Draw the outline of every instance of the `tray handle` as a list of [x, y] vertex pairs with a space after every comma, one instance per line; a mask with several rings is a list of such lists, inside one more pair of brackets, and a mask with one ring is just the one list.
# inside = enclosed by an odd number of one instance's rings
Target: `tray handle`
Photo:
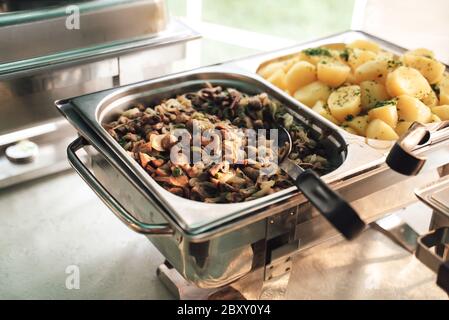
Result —
[[412, 152], [415, 148], [423, 142], [429, 139], [430, 133], [428, 129], [423, 125], [415, 121], [410, 128], [394, 145], [390, 151], [386, 159], [387, 165], [392, 169], [404, 175], [417, 175], [425, 164], [426, 158], [416, 156]]
[[[445, 255], [449, 255], [448, 249], [449, 243], [449, 227], [442, 227], [432, 231], [418, 238], [417, 249], [415, 254], [418, 259], [419, 260], [433, 271], [437, 273], [437, 285], [441, 287], [449, 295], [449, 257]], [[434, 252], [432, 248], [435, 248]]]
[[72, 167], [110, 209], [124, 224], [135, 232], [147, 235], [171, 235], [175, 233], [169, 224], [149, 224], [142, 222], [135, 218], [111, 195], [91, 172], [83, 163], [76, 154], [77, 151], [89, 144], [83, 137], [79, 137], [68, 146], [67, 151], [68, 160]]
[[433, 134], [449, 127], [449, 121], [441, 121], [441, 122], [424, 125], [418, 122], [414, 122], [409, 129], [394, 145], [390, 151], [386, 159], [386, 162], [389, 167], [399, 173], [410, 176], [413, 175], [417, 175], [421, 170], [426, 162], [427, 159], [413, 154], [415, 148], [426, 143], [431, 140]]

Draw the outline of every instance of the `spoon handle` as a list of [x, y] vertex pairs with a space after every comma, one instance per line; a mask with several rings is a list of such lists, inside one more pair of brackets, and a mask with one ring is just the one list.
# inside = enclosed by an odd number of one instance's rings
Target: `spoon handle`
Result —
[[365, 224], [354, 209], [338, 194], [329, 187], [313, 170], [307, 169], [299, 175], [295, 181], [295, 185], [304, 195], [318, 210], [345, 238], [349, 240], [354, 238], [365, 228]]

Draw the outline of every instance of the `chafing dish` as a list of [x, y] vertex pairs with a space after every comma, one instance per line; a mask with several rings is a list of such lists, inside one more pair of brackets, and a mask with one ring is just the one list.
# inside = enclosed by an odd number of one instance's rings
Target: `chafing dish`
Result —
[[[350, 134], [321, 117], [249, 70], [268, 56], [262, 55], [240, 61], [195, 70], [57, 102], [57, 107], [77, 130], [81, 136], [68, 147], [68, 158], [74, 168], [116, 215], [132, 229], [146, 235], [168, 260], [167, 266], [176, 270], [181, 277], [201, 288], [211, 289], [225, 286], [237, 280], [256, 278], [266, 281], [282, 277], [291, 270], [291, 255], [338, 235], [294, 187], [250, 202], [233, 204], [208, 204], [191, 201], [170, 194], [154, 182], [122, 149], [103, 129], [102, 124], [134, 102], [151, 102], [200, 86], [206, 81], [216, 84], [230, 86], [250, 93], [265, 92], [285, 105], [296, 118], [309, 125], [317, 132], [325, 130], [331, 133], [328, 143], [340, 164], [338, 168], [323, 177], [324, 181], [348, 200], [366, 222], [372, 222], [397, 208], [401, 208], [414, 201], [413, 190], [417, 184], [427, 183], [438, 178], [435, 170], [428, 170], [416, 177], [410, 177], [394, 172], [385, 163], [385, 158], [392, 146], [391, 142], [369, 140]], [[425, 144], [418, 145], [412, 150], [415, 155], [428, 156], [427, 168], [436, 168], [446, 164], [449, 158], [449, 140], [441, 138], [441, 134], [448, 135], [448, 130], [443, 130], [437, 139], [428, 139]], [[79, 160], [76, 152], [84, 148], [89, 155], [91, 171]], [[287, 51], [296, 52], [305, 46], [313, 46], [327, 41], [321, 41], [287, 49]], [[345, 36], [339, 35], [326, 40], [333, 43]], [[351, 37], [368, 35], [350, 32]]]
[[[0, 0], [0, 37], [2, 41], [2, 50], [0, 54], [0, 109], [3, 115], [0, 119], [0, 189], [31, 179], [68, 169], [65, 153], [66, 146], [77, 134], [52, 106], [56, 99], [89, 93], [152, 78], [169, 73], [186, 57], [186, 41], [198, 38], [199, 34], [177, 19], [171, 18], [165, 0], [105, 0], [101, 1], [49, 0], [38, 1], [26, 0]], [[39, 153], [31, 163], [18, 165], [9, 161], [5, 155], [6, 149], [27, 138], [39, 146]], [[66, 27], [66, 23], [75, 23], [79, 17], [79, 28]]]

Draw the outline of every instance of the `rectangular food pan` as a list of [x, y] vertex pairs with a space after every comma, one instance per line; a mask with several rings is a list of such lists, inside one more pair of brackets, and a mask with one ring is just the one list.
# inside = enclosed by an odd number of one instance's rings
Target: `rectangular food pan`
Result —
[[[107, 132], [103, 127], [104, 123], [111, 121], [113, 117], [137, 102], [149, 104], [184, 93], [198, 90], [203, 87], [206, 81], [212, 84], [235, 88], [245, 93], [254, 94], [265, 92], [286, 106], [292, 114], [302, 122], [310, 126], [317, 135], [325, 131], [329, 133], [326, 143], [329, 149], [329, 153], [337, 167], [341, 166], [351, 149], [341, 134], [329, 130], [328, 126], [306, 110], [299, 108], [287, 97], [265, 83], [255, 80], [251, 77], [242, 73], [229, 72], [214, 68], [206, 70], [196, 71], [155, 81], [128, 86], [118, 90], [112, 90], [73, 99], [69, 101], [58, 101], [59, 106], [71, 104], [83, 120], [107, 146], [107, 152], [115, 154], [127, 168], [131, 170], [137, 179], [143, 182], [150, 194], [159, 200], [165, 209], [187, 233], [195, 234], [218, 225], [245, 215], [252, 211], [257, 210], [290, 197], [298, 192], [293, 187], [262, 198], [246, 202], [230, 204], [214, 204], [202, 203], [185, 199], [174, 195], [164, 189], [151, 178], [134, 159], [127, 155], [123, 149]], [[330, 184], [338, 175], [338, 170], [323, 178]], [[381, 157], [375, 152], [375, 157]]]
[[[246, 71], [255, 73], [266, 65], [273, 62], [285, 60], [301, 52], [302, 50], [324, 46], [331, 47], [336, 47], [350, 43], [356, 40], [368, 40], [377, 43], [382, 49], [395, 55], [401, 55], [405, 53], [407, 49], [362, 31], [347, 31], [338, 34], [292, 46], [284, 49], [256, 55], [243, 59], [232, 62], [232, 65], [241, 68]], [[363, 143], [371, 145], [386, 154], [391, 150], [391, 144], [383, 144], [379, 141], [370, 139], [364, 137], [349, 133], [353, 137]], [[449, 138], [449, 129], [446, 129], [434, 135], [431, 140], [436, 141], [444, 140]], [[320, 115], [316, 115], [337, 131], [342, 132], [347, 132], [343, 128], [329, 121]], [[298, 101], [296, 102], [308, 109], [307, 106]], [[446, 65], [446, 72], [449, 70]]]

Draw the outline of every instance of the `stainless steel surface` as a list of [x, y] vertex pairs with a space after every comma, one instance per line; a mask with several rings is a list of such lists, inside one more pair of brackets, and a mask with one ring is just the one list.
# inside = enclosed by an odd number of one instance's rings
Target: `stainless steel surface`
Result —
[[72, 3], [79, 3], [93, 0], [38, 0], [40, 1], [32, 0], [0, 0], [0, 13], [22, 11], [27, 10], [47, 8], [53, 6], [68, 5]]
[[76, 154], [77, 151], [89, 145], [87, 143], [81, 136], [68, 146], [67, 153], [68, 159], [71, 165], [74, 169], [85, 181], [91, 188], [117, 217], [126, 225], [131, 229], [136, 232], [148, 235], [172, 235], [173, 231], [168, 224], [147, 224], [135, 219], [133, 215], [126, 211], [108, 192], [98, 181], [85, 165]]
[[[437, 284], [449, 294], [449, 275], [448, 271], [449, 261], [449, 202], [448, 198], [449, 192], [449, 175], [414, 191], [419, 199], [433, 209], [432, 219], [429, 227], [430, 231], [418, 238], [416, 256], [421, 262], [437, 274]], [[447, 174], [447, 167], [445, 167], [440, 170], [441, 175]]]
[[447, 212], [449, 216], [449, 188], [446, 189], [442, 190], [441, 190], [431, 196], [433, 200], [443, 207], [445, 208], [444, 212]]
[[[74, 22], [69, 18], [73, 11], [66, 11], [70, 3], [60, 4], [52, 8], [45, 8], [46, 11], [31, 21], [33, 17], [33, 11], [28, 11], [25, 17], [19, 12], [0, 16], [1, 25], [0, 30], [0, 37], [2, 41], [2, 50], [0, 54], [0, 63], [10, 62], [34, 58], [71, 50], [77, 50], [97, 46], [103, 46], [108, 43], [117, 42], [127, 42], [135, 38], [150, 38], [167, 29], [169, 18], [165, 0], [134, 0], [130, 1], [90, 1], [76, 3], [79, 11], [79, 28], [67, 28], [67, 21]], [[24, 46], [24, 43], [39, 45]], [[9, 23], [4, 21], [8, 17]]]
[[[18, 132], [61, 118], [52, 105], [56, 99], [73, 95], [77, 95], [109, 88], [114, 87], [114, 77], [119, 77], [119, 62], [117, 58], [111, 58], [96, 62], [83, 64], [75, 66], [57, 69], [50, 68], [36, 72], [31, 75], [25, 76], [14, 74], [10, 74], [7, 76], [0, 77], [0, 108], [4, 116], [0, 117], [0, 139], [5, 140], [4, 135], [14, 133], [17, 139]], [[3, 141], [7, 144], [15, 141]]]
[[416, 196], [423, 202], [434, 210], [434, 215], [432, 223], [429, 229], [436, 229], [441, 227], [448, 226], [449, 228], [449, 219], [448, 196], [447, 198], [449, 187], [449, 176], [445, 176], [440, 179], [421, 187], [415, 191]]
[[[66, 158], [66, 145], [77, 135], [74, 130], [60, 124], [62, 118], [54, 108], [54, 101], [65, 97], [76, 96], [163, 75], [172, 72], [175, 64], [185, 58], [186, 41], [198, 37], [197, 33], [173, 19], [165, 31], [147, 39], [135, 39], [126, 45], [104, 48], [94, 53], [99, 55], [94, 62], [89, 58], [92, 52], [78, 52], [26, 61], [10, 64], [1, 64], [0, 87], [0, 110], [4, 116], [0, 118], [0, 188], [2, 188], [48, 174], [68, 169]], [[27, 138], [37, 143], [42, 152], [31, 165], [13, 166], [5, 159], [4, 149], [10, 145]]]
[[442, 264], [449, 260], [449, 227], [442, 227], [434, 230], [423, 236], [418, 240], [418, 245], [416, 253], [416, 257], [434, 272], [438, 273], [439, 270]]
[[13, 163], [21, 164], [33, 162], [36, 157], [38, 156], [39, 152], [39, 148], [37, 144], [28, 140], [23, 140], [6, 148], [5, 151], [6, 158]]
[[415, 252], [417, 246], [417, 242], [419, 235], [414, 229], [399, 217], [396, 215], [393, 215], [380, 219], [370, 225], [372, 228], [382, 233], [404, 249], [411, 253]]
[[[12, 140], [5, 139], [5, 144], [0, 143], [0, 190], [19, 183], [69, 169], [70, 167], [67, 161], [66, 150], [68, 145], [76, 136], [76, 132], [66, 121], [62, 120], [58, 122], [50, 122], [36, 128], [38, 130], [27, 130], [23, 136], [12, 135], [5, 135], [5, 138], [12, 138]], [[23, 139], [29, 139], [39, 146], [39, 153], [35, 159], [30, 163], [26, 164], [15, 164], [8, 160], [4, 153], [5, 147], [16, 141], [19, 141]]]

